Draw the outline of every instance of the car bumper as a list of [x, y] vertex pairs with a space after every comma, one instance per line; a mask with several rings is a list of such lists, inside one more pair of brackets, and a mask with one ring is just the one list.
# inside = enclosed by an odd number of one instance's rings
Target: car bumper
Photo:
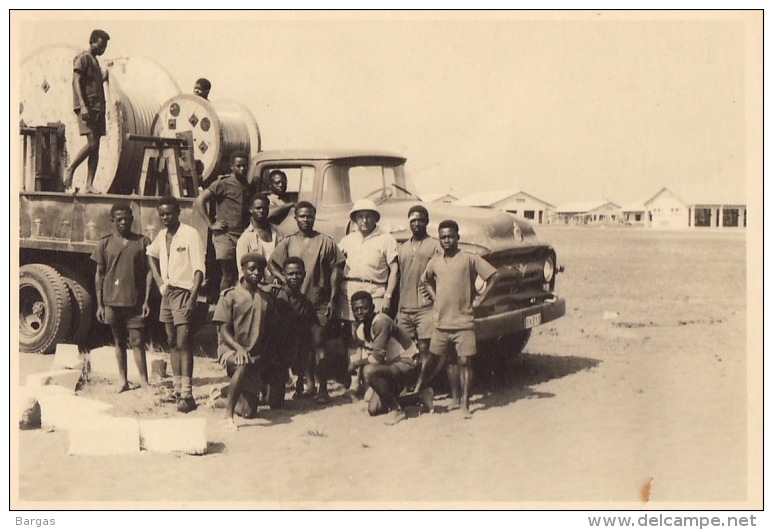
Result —
[[[487, 340], [514, 333], [549, 322], [566, 314], [566, 303], [565, 299], [557, 297], [542, 303], [524, 308], [509, 311], [485, 317], [475, 318], [474, 327], [477, 340]], [[532, 325], [536, 314], [540, 315], [540, 324]]]

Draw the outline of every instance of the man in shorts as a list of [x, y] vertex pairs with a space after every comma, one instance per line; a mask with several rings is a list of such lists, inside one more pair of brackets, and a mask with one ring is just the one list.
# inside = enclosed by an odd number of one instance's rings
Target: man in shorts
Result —
[[[343, 237], [339, 245], [346, 258], [344, 277], [338, 303], [340, 319], [348, 323], [343, 332], [344, 337], [351, 338], [354, 331], [352, 327], [354, 317], [351, 311], [351, 294], [360, 291], [365, 291], [371, 294], [377, 312], [387, 312], [390, 308], [392, 294], [396, 288], [398, 275], [397, 242], [391, 234], [381, 231], [377, 225], [381, 216], [372, 200], [362, 199], [355, 202], [350, 212], [350, 219], [356, 229]], [[354, 401], [361, 397], [361, 374], [358, 375], [348, 396]], [[349, 351], [350, 359], [354, 352]]]
[[432, 302], [425, 291], [420, 288], [422, 275], [430, 259], [436, 255], [444, 253], [439, 241], [427, 235], [427, 228], [429, 221], [429, 213], [423, 205], [415, 205], [408, 210], [408, 218], [412, 237], [401, 245], [398, 251], [398, 260], [400, 275], [400, 301], [397, 321], [398, 325], [417, 341], [421, 365], [426, 364], [430, 359], [429, 345], [434, 325], [432, 318]]
[[88, 159], [86, 185], [83, 191], [87, 193], [100, 193], [93, 185], [99, 161], [100, 140], [106, 133], [106, 101], [103, 83], [107, 78], [103, 76], [97, 57], [104, 54], [110, 38], [105, 31], [97, 29], [92, 31], [89, 41], [89, 49], [81, 53], [75, 57], [73, 67], [73, 107], [78, 119], [79, 130], [81, 136], [86, 136], [87, 144], [76, 154], [71, 163], [66, 169], [63, 185], [66, 190], [71, 188], [75, 170], [84, 160]]
[[[300, 292], [314, 305], [320, 327], [313, 330], [312, 341], [313, 351], [309, 351], [307, 359], [295, 367], [303, 370], [297, 376], [295, 398], [312, 397], [316, 394], [315, 383], [315, 361], [317, 381], [320, 386], [320, 402], [327, 402], [327, 381], [333, 373], [336, 362], [335, 354], [329, 355], [324, 346], [325, 333], [331, 327], [341, 283], [342, 273], [345, 257], [332, 238], [315, 230], [316, 209], [314, 205], [304, 200], [296, 204], [295, 215], [298, 231], [279, 242], [271, 257], [268, 267], [272, 275], [280, 284], [288, 283], [282, 270], [288, 258], [295, 256], [301, 258], [305, 266], [305, 275]], [[304, 391], [304, 375], [306, 380], [306, 391]]]
[[[433, 302], [434, 329], [429, 347], [434, 357], [422, 367], [422, 372], [415, 390], [420, 391], [425, 382], [431, 381], [446, 362], [452, 397], [451, 409], [462, 408], [463, 418], [470, 418], [469, 401], [473, 379], [472, 358], [477, 352], [476, 340], [473, 325], [473, 302], [477, 294], [475, 283], [479, 275], [485, 283], [480, 293], [483, 297], [491, 287], [492, 279], [497, 272], [495, 268], [479, 256], [459, 249], [459, 226], [454, 220], [446, 220], [439, 223], [438, 237], [444, 253], [430, 259], [421, 281]], [[439, 356], [442, 362], [434, 364]]]
[[226, 289], [220, 297], [212, 319], [218, 326], [218, 356], [220, 364], [225, 368], [230, 379], [226, 412], [227, 416], [225, 426], [226, 430], [239, 430], [233, 419], [235, 411], [244, 418], [254, 418], [257, 414], [259, 394], [261, 390], [261, 374], [268, 360], [267, 337], [275, 304], [271, 296], [260, 289], [260, 285], [266, 266], [266, 260], [262, 255], [255, 253], [248, 253], [239, 260], [244, 274], [235, 287]]
[[128, 381], [127, 370], [127, 340], [134, 353], [134, 359], [143, 384], [148, 385], [148, 377], [145, 346], [143, 338], [144, 320], [149, 314], [149, 296], [153, 278], [146, 257], [146, 251], [150, 242], [148, 238], [132, 231], [133, 214], [129, 203], [118, 203], [111, 206], [110, 215], [116, 231], [101, 239], [90, 258], [96, 263], [95, 288], [97, 307], [97, 320], [110, 326], [113, 335], [120, 379], [119, 393], [137, 387]]
[[376, 313], [371, 294], [362, 290], [352, 294], [352, 310], [357, 324], [356, 341], [367, 355], [355, 364], [363, 367], [363, 377], [374, 392], [368, 403], [368, 411], [371, 416], [387, 414], [385, 421], [386, 425], [393, 425], [407, 418], [403, 407], [414, 404], [421, 404], [427, 412], [433, 412], [433, 393], [431, 388], [424, 389], [420, 394], [416, 393], [400, 396], [410, 375], [414, 372], [413, 357], [417, 350], [410, 336], [395, 323], [386, 313]]
[[153, 276], [161, 294], [161, 302], [159, 320], [164, 324], [170, 349], [170, 362], [172, 369], [174, 386], [168, 400], [176, 401], [178, 411], [187, 413], [195, 409], [196, 404], [192, 394], [193, 356], [190, 325], [205, 272], [203, 247], [198, 233], [194, 228], [179, 221], [180, 205], [176, 198], [169, 196], [161, 199], [157, 208], [158, 215], [164, 227], [147, 249], [146, 253]]
[[[216, 257], [221, 273], [220, 291], [235, 285], [238, 278], [238, 272], [236, 260], [236, 245], [239, 237], [247, 226], [248, 220], [248, 205], [251, 194], [249, 185], [246, 178], [249, 158], [245, 152], [237, 151], [230, 156], [231, 173], [221, 176], [199, 194], [194, 203], [194, 210], [209, 226]], [[211, 223], [205, 206], [212, 199], [215, 204], [215, 222]]]

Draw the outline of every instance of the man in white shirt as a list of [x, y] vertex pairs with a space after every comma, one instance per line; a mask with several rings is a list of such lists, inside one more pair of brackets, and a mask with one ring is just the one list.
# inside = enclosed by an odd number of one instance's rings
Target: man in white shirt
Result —
[[197, 301], [199, 290], [203, 281], [205, 270], [203, 246], [198, 232], [192, 227], [179, 222], [180, 208], [179, 202], [173, 197], [163, 197], [157, 207], [158, 215], [164, 227], [147, 249], [148, 261], [156, 283], [162, 296], [159, 319], [164, 324], [170, 348], [170, 358], [173, 375], [174, 389], [168, 399], [176, 401], [178, 411], [187, 413], [195, 409], [196, 405], [192, 395], [193, 354], [190, 342], [190, 323]]

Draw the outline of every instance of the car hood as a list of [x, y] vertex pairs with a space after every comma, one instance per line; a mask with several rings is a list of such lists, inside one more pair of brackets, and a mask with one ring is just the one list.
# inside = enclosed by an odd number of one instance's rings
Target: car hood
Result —
[[447, 219], [456, 221], [460, 228], [460, 243], [466, 250], [484, 254], [510, 248], [515, 246], [532, 247], [536, 245], [546, 245], [538, 240], [531, 225], [509, 213], [483, 208], [457, 206], [450, 204], [413, 201], [388, 201], [378, 206], [381, 216], [379, 226], [382, 230], [390, 233], [399, 241], [410, 239], [411, 235], [406, 213], [413, 205], [420, 204], [428, 210], [430, 217], [427, 233], [436, 238], [438, 234], [438, 224]]

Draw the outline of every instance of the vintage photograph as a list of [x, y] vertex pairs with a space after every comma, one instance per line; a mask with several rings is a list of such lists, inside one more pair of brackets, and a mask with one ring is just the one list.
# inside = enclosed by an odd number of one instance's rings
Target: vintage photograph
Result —
[[14, 510], [275, 509], [762, 510], [762, 11], [10, 11], [11, 291], [10, 416], [10, 509]]

